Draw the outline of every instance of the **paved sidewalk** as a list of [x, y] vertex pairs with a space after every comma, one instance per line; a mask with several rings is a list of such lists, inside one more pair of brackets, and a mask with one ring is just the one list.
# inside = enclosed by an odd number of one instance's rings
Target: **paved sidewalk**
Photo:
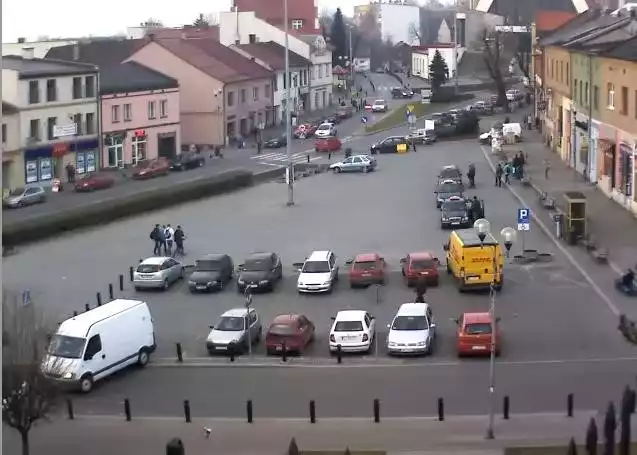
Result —
[[[428, 418], [411, 418], [387, 419], [378, 424], [362, 419], [320, 419], [313, 425], [306, 421], [292, 420], [267, 420], [256, 417], [253, 424], [232, 420], [195, 419], [189, 424], [177, 419], [146, 418], [125, 422], [123, 417], [78, 417], [73, 421], [60, 419], [37, 426], [31, 433], [31, 455], [63, 455], [72, 454], [111, 455], [115, 453], [123, 455], [155, 455], [164, 453], [166, 442], [174, 437], [181, 437], [188, 455], [219, 454], [284, 454], [291, 438], [295, 437], [301, 450], [342, 450], [348, 446], [353, 450], [385, 450], [389, 452], [400, 452], [424, 450], [430, 453], [460, 453], [501, 454], [504, 447], [519, 446], [567, 445], [570, 438], [574, 437], [578, 443], [583, 443], [590, 416], [596, 417], [600, 433], [603, 419], [595, 413], [581, 411], [572, 418], [555, 414], [513, 415], [508, 422], [497, 416], [495, 432], [496, 440], [484, 440], [487, 422], [487, 416], [449, 417], [443, 422]], [[4, 427], [3, 453], [19, 453], [17, 431]], [[211, 429], [211, 437], [206, 440], [204, 427]], [[633, 431], [637, 430], [637, 425], [633, 418]]]

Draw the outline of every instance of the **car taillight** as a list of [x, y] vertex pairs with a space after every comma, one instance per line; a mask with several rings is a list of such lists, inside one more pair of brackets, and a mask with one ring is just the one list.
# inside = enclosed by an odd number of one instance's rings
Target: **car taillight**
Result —
[[329, 338], [331, 342], [335, 342], [336, 340], [335, 341], [335, 337], [332, 333]]
[[369, 338], [368, 334], [364, 334], [362, 340], [364, 342], [368, 341], [369, 339]]

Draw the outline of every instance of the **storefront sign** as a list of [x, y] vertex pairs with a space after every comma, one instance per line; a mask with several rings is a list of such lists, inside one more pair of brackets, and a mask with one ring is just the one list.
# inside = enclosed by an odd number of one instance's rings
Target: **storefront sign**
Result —
[[38, 161], [26, 161], [25, 164], [25, 180], [26, 184], [38, 182]]
[[69, 144], [67, 143], [57, 143], [59, 144], [54, 144], [52, 150], [52, 157], [59, 158], [59, 157], [63, 157], [69, 150]]
[[146, 131], [142, 129], [138, 130], [135, 130], [133, 134], [134, 137], [145, 137], [146, 135]]
[[76, 157], [76, 172], [79, 174], [83, 174], [86, 172], [85, 165], [85, 155], [83, 154], [77, 154]]
[[39, 164], [40, 180], [49, 180], [52, 178], [53, 174], [52, 164], [52, 160], [48, 158], [44, 158], [46, 159], [41, 159], [39, 160]]
[[57, 138], [64, 137], [73, 136], [77, 135], [77, 124], [75, 123], [65, 125], [57, 125], [53, 127], [53, 136]]
[[89, 152], [87, 153], [86, 154], [86, 172], [94, 172], [96, 169], [96, 157], [94, 152]]

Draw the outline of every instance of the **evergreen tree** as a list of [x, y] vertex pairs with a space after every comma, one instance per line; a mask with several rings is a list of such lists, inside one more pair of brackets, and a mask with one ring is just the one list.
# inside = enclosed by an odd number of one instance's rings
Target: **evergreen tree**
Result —
[[200, 29], [205, 29], [210, 27], [210, 23], [208, 19], [201, 13], [200, 13], [193, 23], [193, 26]]
[[449, 70], [447, 65], [444, 59], [437, 49], [435, 53], [429, 68], [429, 77], [433, 93], [436, 92], [440, 87], [446, 83], [449, 78]]
[[337, 8], [331, 25], [330, 36], [330, 42], [334, 49], [332, 53], [333, 63], [334, 66], [341, 64], [348, 55], [346, 30], [342, 12], [340, 8]]

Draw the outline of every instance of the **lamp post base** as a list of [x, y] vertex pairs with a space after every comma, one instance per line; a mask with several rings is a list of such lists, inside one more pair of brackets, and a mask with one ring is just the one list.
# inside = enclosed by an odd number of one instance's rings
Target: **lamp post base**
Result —
[[485, 439], [490, 440], [496, 439], [495, 438], [494, 431], [492, 428], [488, 428], [486, 433], [485, 435]]
[[286, 204], [286, 207], [292, 207], [296, 204], [294, 202], [290, 201], [289, 200]]

